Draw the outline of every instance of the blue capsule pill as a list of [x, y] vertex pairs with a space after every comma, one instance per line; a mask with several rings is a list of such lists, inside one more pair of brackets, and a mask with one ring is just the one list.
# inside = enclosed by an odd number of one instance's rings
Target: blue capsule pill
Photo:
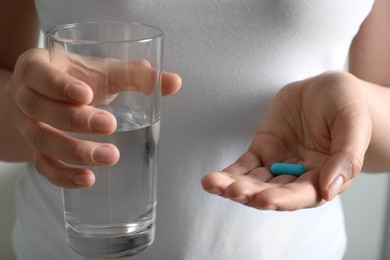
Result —
[[306, 170], [304, 166], [300, 164], [279, 163], [273, 163], [270, 168], [270, 172], [274, 175], [290, 175], [299, 176], [303, 174]]

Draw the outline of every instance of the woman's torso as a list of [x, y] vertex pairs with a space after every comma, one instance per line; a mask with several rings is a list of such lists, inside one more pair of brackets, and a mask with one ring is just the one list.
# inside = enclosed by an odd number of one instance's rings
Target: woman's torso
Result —
[[[179, 73], [183, 79], [183, 89], [175, 96], [163, 98], [158, 186], [157, 237], [152, 247], [132, 259], [271, 259], [340, 259], [346, 244], [342, 211], [338, 199], [319, 208], [285, 213], [254, 210], [205, 193], [200, 187], [200, 179], [208, 172], [224, 168], [246, 150], [270, 98], [285, 84], [329, 70], [339, 70], [344, 68], [349, 46], [361, 23], [370, 10], [373, 0], [296, 0], [250, 0], [246, 1], [228, 0], [207, 1], [151, 0], [82, 0], [36, 0], [43, 30], [59, 24], [90, 20], [125, 20], [155, 25], [165, 31], [164, 69]], [[19, 214], [16, 224], [14, 240], [17, 248], [18, 255], [27, 259], [39, 259], [32, 256], [49, 256], [53, 259], [77, 259], [77, 255], [69, 251], [64, 240], [61, 198], [59, 190], [39, 176], [30, 164], [29, 172], [19, 184], [18, 205]], [[53, 232], [44, 232], [41, 239], [36, 237], [36, 233], [47, 226]], [[52, 245], [52, 250], [47, 249], [45, 237]]]

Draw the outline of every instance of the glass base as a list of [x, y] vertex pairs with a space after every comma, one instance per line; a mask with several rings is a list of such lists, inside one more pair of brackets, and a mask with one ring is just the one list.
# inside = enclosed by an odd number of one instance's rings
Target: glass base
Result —
[[129, 234], [130, 235], [114, 237], [114, 236], [105, 237], [100, 235], [98, 236], [94, 236], [82, 234], [67, 226], [67, 237], [68, 245], [76, 252], [84, 256], [102, 258], [117, 258], [135, 255], [149, 247], [152, 243], [155, 237], [154, 224], [152, 224], [145, 229], [138, 232]]

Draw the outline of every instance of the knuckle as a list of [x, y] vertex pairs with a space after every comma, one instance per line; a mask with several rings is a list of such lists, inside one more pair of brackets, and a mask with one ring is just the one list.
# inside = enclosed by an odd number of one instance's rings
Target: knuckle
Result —
[[34, 60], [32, 56], [28, 53], [25, 53], [21, 55], [17, 63], [17, 68], [19, 72], [21, 75], [22, 79], [26, 80], [27, 79], [30, 72], [34, 65]]
[[83, 142], [78, 142], [74, 144], [71, 149], [71, 153], [72, 161], [74, 161], [76, 163], [85, 164], [89, 164], [91, 160], [92, 161], [91, 157], [88, 153], [88, 146]]
[[39, 154], [41, 155], [36, 155], [34, 161], [35, 167], [38, 172], [47, 179], [54, 184], [56, 184], [55, 182], [55, 178], [56, 174], [52, 173], [54, 172], [50, 170], [48, 165], [49, 163], [45, 155]]
[[136, 90], [147, 93], [151, 93], [155, 82], [155, 69], [154, 71], [150, 62], [144, 59], [145, 60], [140, 60], [135, 62], [134, 65], [134, 69], [131, 71], [130, 76], [132, 83]]
[[61, 185], [61, 180], [59, 177], [58, 171], [54, 171], [49, 169], [50, 168], [46, 166], [47, 162], [43, 160], [39, 160], [35, 161], [35, 166], [38, 172], [43, 176], [49, 181], [53, 184], [59, 186]]
[[[63, 75], [60, 73], [53, 73], [48, 77], [47, 82], [46, 84], [49, 89], [53, 89], [54, 90], [58, 89], [59, 86], [64, 85]], [[64, 87], [65, 89], [65, 86]]]
[[30, 115], [35, 115], [40, 110], [41, 98], [38, 94], [33, 92], [33, 91], [25, 89], [25, 99], [21, 104], [21, 105], [26, 107], [26, 109], [25, 113], [27, 113]]
[[81, 123], [80, 116], [79, 110], [74, 108], [70, 110], [68, 114], [64, 115], [67, 118], [64, 118], [63, 122], [68, 122], [68, 124], [71, 129], [75, 129], [80, 127]]
[[44, 176], [46, 176], [44, 164], [41, 158], [35, 158], [34, 162], [36, 170], [41, 174]]
[[46, 132], [43, 130], [39, 128], [33, 128], [31, 131], [30, 137], [31, 135], [31, 140], [32, 144], [37, 150], [41, 150], [45, 147], [47, 143]]
[[74, 188], [75, 186], [70, 180], [70, 173], [72, 173], [74, 169], [70, 170], [64, 166], [63, 163], [55, 159], [42, 154], [36, 153], [34, 160], [35, 166], [38, 172], [49, 181], [53, 184], [60, 187], [69, 188]]
[[30, 49], [25, 52], [19, 56], [19, 57], [16, 64], [17, 71], [19, 72], [22, 77], [22, 79], [27, 79], [35, 65], [37, 60], [38, 52], [39, 54], [39, 49]]
[[361, 155], [357, 154], [356, 154], [352, 156], [351, 156], [347, 159], [348, 167], [350, 171], [350, 180], [354, 178], [358, 175], [362, 168], [363, 162], [363, 158]]

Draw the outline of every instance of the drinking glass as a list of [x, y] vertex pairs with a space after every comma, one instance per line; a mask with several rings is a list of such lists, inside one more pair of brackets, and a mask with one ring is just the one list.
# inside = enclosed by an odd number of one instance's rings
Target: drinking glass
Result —
[[162, 56], [163, 33], [157, 28], [146, 25], [116, 21], [99, 21], [62, 25], [48, 31], [47, 36], [50, 61], [56, 68], [87, 83], [93, 91], [94, 97], [90, 105], [110, 112], [115, 116], [117, 124], [115, 132], [111, 135], [68, 133], [80, 139], [97, 142], [114, 144], [120, 150], [120, 160], [113, 166], [94, 166], [89, 168], [94, 172], [96, 180], [92, 187], [81, 189], [63, 189], [64, 214], [68, 245], [75, 251], [82, 255], [96, 257], [119, 257], [137, 254], [151, 245], [155, 236], [156, 200], [156, 164], [160, 126], [160, 84]]

